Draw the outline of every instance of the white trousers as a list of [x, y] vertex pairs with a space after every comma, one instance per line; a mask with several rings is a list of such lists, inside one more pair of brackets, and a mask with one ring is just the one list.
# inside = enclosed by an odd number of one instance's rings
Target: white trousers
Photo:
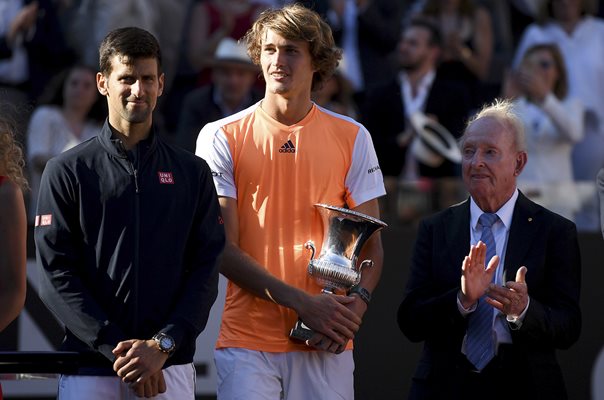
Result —
[[[58, 400], [79, 400], [83, 399], [90, 400], [140, 400], [132, 389], [117, 376], [95, 376], [61, 375], [59, 380], [58, 395]], [[164, 393], [151, 398], [158, 400], [195, 400], [195, 385], [196, 373], [193, 364], [184, 364], [171, 366], [163, 370], [167, 391]]]
[[217, 400], [354, 400], [354, 386], [353, 381], [354, 363], [352, 351], [345, 351], [338, 355], [321, 351], [303, 352], [271, 353], [237, 348], [216, 349], [214, 353], [218, 379]]

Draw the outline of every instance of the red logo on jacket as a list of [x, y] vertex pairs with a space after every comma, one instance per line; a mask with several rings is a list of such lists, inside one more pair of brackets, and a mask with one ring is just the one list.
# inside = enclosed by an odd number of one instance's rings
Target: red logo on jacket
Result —
[[35, 227], [42, 226], [47, 226], [51, 225], [52, 221], [52, 214], [47, 214], [45, 215], [36, 215], [34, 225]]
[[160, 184], [174, 184], [174, 181], [173, 176], [171, 172], [164, 172], [158, 171], [158, 175]]

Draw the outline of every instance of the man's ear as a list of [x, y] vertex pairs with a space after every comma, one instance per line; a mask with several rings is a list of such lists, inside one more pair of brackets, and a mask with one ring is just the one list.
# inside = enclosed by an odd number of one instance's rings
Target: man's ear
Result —
[[100, 72], [99, 71], [96, 75], [96, 79], [97, 87], [98, 91], [104, 96], [107, 96], [107, 80], [105, 76]]
[[158, 97], [162, 95], [163, 93], [165, 76], [163, 72], [159, 77], [158, 80], [159, 85], [158, 90]]
[[527, 153], [524, 151], [519, 151], [516, 157], [516, 165], [514, 173], [515, 176], [519, 176], [522, 171], [524, 168], [527, 162], [527, 157], [528, 159]]

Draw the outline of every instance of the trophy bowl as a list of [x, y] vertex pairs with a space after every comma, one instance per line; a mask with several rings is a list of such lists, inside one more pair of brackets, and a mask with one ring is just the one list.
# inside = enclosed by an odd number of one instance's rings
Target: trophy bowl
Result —
[[[316, 249], [314, 243], [311, 239], [305, 243], [305, 247], [311, 251], [311, 258], [308, 265], [308, 273], [323, 287], [322, 292], [334, 294], [336, 290], [348, 290], [360, 282], [362, 269], [373, 265], [373, 260], [364, 260], [358, 264], [358, 257], [364, 245], [373, 233], [387, 226], [383, 221], [365, 214], [352, 210], [325, 204], [314, 204], [320, 214], [324, 229], [323, 243], [319, 257], [315, 259]], [[291, 330], [290, 337], [301, 340], [308, 340], [314, 333], [299, 319], [295, 327]]]
[[364, 260], [357, 266], [358, 257], [364, 245], [373, 233], [387, 226], [383, 221], [356, 211], [339, 207], [323, 204], [315, 204], [322, 218], [324, 230], [324, 238], [319, 257], [314, 259], [316, 251], [313, 240], [306, 242], [305, 247], [311, 250], [311, 257], [308, 267], [308, 273], [315, 278], [318, 283], [324, 287], [323, 291], [332, 293], [339, 289], [349, 289], [360, 282], [362, 267], [369, 267], [374, 263], [370, 260]]

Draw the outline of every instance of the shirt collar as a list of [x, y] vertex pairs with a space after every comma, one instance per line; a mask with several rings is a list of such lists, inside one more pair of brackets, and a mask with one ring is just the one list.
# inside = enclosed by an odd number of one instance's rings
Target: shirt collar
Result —
[[[516, 188], [510, 198], [500, 209], [495, 212], [508, 231], [510, 229], [515, 204], [518, 198], [518, 189]], [[476, 230], [478, 223], [479, 218], [484, 212], [476, 203], [472, 197], [470, 197], [470, 205], [471, 227]]]
[[[434, 69], [432, 69], [422, 77], [419, 82], [418, 87], [420, 91], [423, 90], [427, 90], [427, 88], [431, 87], [432, 84], [435, 78], [436, 73]], [[404, 70], [400, 72], [399, 77], [401, 84], [404, 82], [408, 84], [408, 79], [407, 74]]]

